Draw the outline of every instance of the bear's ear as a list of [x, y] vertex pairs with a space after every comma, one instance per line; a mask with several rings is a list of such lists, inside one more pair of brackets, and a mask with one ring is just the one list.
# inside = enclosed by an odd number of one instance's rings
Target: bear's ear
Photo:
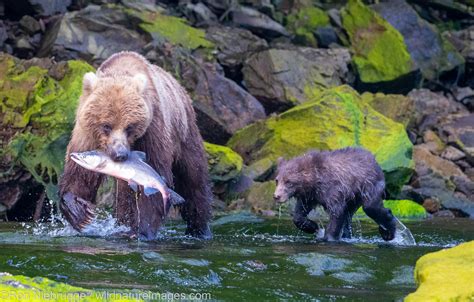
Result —
[[93, 90], [94, 89], [97, 82], [97, 77], [95, 73], [91, 72], [88, 72], [84, 75], [83, 80], [83, 92], [87, 94], [90, 94]]
[[146, 75], [144, 74], [139, 73], [133, 77], [133, 81], [136, 86], [137, 87], [139, 92], [142, 93], [145, 89], [147, 86], [147, 84], [148, 80]]
[[285, 162], [285, 159], [283, 157], [279, 157], [277, 160], [277, 164], [278, 166], [282, 166]]

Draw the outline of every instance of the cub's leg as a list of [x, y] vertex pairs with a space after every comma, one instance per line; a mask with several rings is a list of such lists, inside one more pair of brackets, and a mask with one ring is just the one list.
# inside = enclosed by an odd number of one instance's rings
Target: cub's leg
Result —
[[392, 213], [390, 209], [384, 208], [383, 203], [384, 182], [379, 182], [375, 187], [373, 192], [370, 194], [364, 194], [363, 201], [363, 209], [365, 213], [379, 225], [379, 231], [382, 237], [386, 241], [394, 240], [396, 228], [396, 220]]
[[316, 223], [311, 220], [307, 218], [308, 215], [312, 209], [312, 207], [308, 205], [304, 202], [300, 200], [297, 200], [297, 201], [294, 212], [293, 218], [293, 222], [297, 228], [307, 233], [313, 234], [313, 233], [317, 232], [318, 228], [318, 227], [317, 223]]

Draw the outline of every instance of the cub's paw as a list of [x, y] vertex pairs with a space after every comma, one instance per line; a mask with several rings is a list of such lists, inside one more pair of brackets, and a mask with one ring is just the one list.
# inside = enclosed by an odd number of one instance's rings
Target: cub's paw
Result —
[[395, 237], [396, 228], [394, 228], [391, 230], [385, 228], [381, 226], [379, 226], [379, 232], [384, 241], [390, 241], [394, 239]]
[[60, 209], [63, 214], [68, 222], [72, 225], [72, 227], [78, 231], [80, 231], [91, 222], [95, 215], [94, 211], [95, 207], [92, 203], [69, 192], [64, 195], [60, 204]]

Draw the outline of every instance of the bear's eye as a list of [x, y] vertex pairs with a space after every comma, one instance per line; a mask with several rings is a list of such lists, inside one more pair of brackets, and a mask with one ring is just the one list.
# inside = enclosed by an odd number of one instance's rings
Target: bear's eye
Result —
[[102, 125], [102, 131], [105, 133], [103, 134], [109, 135], [111, 133], [112, 129], [112, 128], [109, 124], [106, 124]]
[[127, 136], [131, 136], [132, 135], [134, 130], [134, 126], [133, 125], [129, 125], [125, 130], [125, 131], [127, 135]]

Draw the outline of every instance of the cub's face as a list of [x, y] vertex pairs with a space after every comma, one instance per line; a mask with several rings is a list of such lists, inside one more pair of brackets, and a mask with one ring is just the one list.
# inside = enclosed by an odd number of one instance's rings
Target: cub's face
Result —
[[146, 77], [143, 75], [138, 75], [134, 77], [105, 77], [97, 78], [95, 74], [91, 73], [87, 73], [84, 77], [83, 86], [83, 93], [81, 97], [81, 103], [78, 110], [77, 121], [83, 129], [93, 137], [97, 144], [97, 148], [105, 152], [115, 161], [123, 161], [127, 160], [131, 147], [137, 139], [144, 135], [151, 122], [152, 116], [152, 112], [144, 98], [143, 93], [146, 87]]
[[290, 162], [279, 159], [277, 175], [275, 179], [276, 183], [276, 187], [275, 191], [274, 196], [275, 201], [281, 203], [285, 202], [292, 197], [297, 194], [298, 194], [301, 189], [302, 182], [301, 175], [301, 171]]

